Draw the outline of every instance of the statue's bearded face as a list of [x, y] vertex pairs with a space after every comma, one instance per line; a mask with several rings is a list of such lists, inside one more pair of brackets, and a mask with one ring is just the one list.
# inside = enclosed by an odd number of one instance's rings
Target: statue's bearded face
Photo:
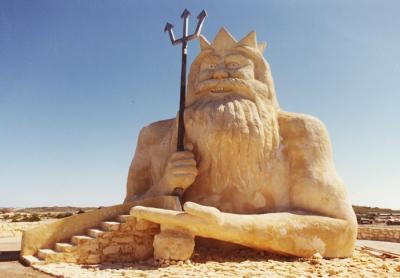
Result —
[[189, 95], [189, 104], [186, 109], [187, 126], [191, 130], [192, 122], [196, 122], [197, 129], [198, 128], [207, 126], [208, 131], [214, 133], [234, 129], [246, 134], [255, 135], [263, 129], [264, 116], [269, 118], [274, 116], [274, 107], [270, 103], [267, 96], [270, 95], [268, 85], [256, 79], [255, 68], [255, 63], [252, 59], [235, 49], [225, 51], [215, 51], [203, 53], [196, 61], [196, 78], [192, 78], [191, 83], [191, 91]]

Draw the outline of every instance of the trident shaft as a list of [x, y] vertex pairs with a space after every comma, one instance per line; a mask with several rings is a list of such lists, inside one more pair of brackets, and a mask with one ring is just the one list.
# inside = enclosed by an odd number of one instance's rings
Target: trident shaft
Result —
[[205, 18], [207, 15], [206, 11], [202, 10], [202, 12], [197, 16], [198, 22], [194, 34], [188, 36], [188, 25], [190, 13], [186, 8], [182, 13], [181, 17], [183, 20], [183, 34], [182, 38], [176, 39], [175, 38], [173, 30], [174, 25], [167, 23], [165, 27], [164, 32], [168, 31], [171, 42], [173, 45], [182, 44], [182, 57], [181, 72], [180, 95], [180, 102], [179, 111], [178, 126], [177, 147], [177, 151], [184, 151], [184, 135], [185, 131], [184, 126], [184, 118], [185, 100], [187, 83], [186, 80], [186, 74], [187, 54], [188, 42], [195, 39], [199, 37]]
[[[164, 29], [164, 32], [168, 31], [169, 36], [172, 44], [173, 45], [181, 44], [182, 46], [181, 83], [180, 81], [180, 100], [178, 122], [177, 149], [177, 151], [184, 151], [184, 135], [185, 131], [184, 120], [184, 113], [185, 105], [186, 89], [187, 85], [186, 76], [187, 54], [188, 42], [195, 39], [199, 37], [205, 18], [208, 15], [204, 9], [197, 17], [198, 21], [194, 34], [188, 36], [188, 26], [190, 13], [186, 8], [182, 13], [181, 17], [183, 20], [183, 33], [182, 38], [176, 39], [175, 38], [173, 30], [174, 25], [167, 23]], [[175, 188], [173, 195], [178, 196], [182, 204], [183, 188]]]

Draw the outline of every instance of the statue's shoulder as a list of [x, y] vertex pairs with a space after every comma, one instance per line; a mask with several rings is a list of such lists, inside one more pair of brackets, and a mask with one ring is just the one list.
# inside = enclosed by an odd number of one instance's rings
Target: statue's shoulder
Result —
[[157, 143], [163, 140], [166, 136], [170, 136], [172, 131], [173, 131], [175, 123], [175, 118], [164, 120], [163, 120], [152, 123], [142, 128], [140, 132], [139, 139], [140, 141], [145, 142], [148, 144]]
[[322, 121], [321, 121], [315, 117], [309, 115], [297, 113], [288, 112], [284, 111], [279, 111], [278, 116], [280, 134], [283, 140], [296, 140], [298, 143], [303, 140], [310, 142], [310, 140], [315, 142], [316, 141], [322, 142], [323, 141], [328, 141], [328, 134], [325, 126]]

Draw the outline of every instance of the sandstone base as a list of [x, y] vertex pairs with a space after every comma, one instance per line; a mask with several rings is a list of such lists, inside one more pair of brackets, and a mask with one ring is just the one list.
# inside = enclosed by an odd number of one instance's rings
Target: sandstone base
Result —
[[162, 229], [162, 231], [154, 237], [154, 244], [153, 242], [154, 250], [154, 258], [157, 260], [179, 260], [184, 261], [190, 259], [193, 253], [195, 245], [194, 236], [184, 231], [171, 230], [165, 229], [167, 230]]

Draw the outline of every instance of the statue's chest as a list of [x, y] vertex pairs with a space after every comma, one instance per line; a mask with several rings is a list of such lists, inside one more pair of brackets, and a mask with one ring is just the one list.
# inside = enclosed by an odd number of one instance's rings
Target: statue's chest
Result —
[[240, 213], [264, 213], [268, 212], [279, 211], [290, 206], [289, 190], [287, 186], [288, 183], [276, 173], [275, 175], [265, 175], [262, 180], [254, 180], [259, 183], [239, 184], [222, 180], [212, 180], [212, 176], [200, 177], [195, 182], [185, 193], [185, 201], [191, 201], [201, 204], [215, 207], [225, 212]]

